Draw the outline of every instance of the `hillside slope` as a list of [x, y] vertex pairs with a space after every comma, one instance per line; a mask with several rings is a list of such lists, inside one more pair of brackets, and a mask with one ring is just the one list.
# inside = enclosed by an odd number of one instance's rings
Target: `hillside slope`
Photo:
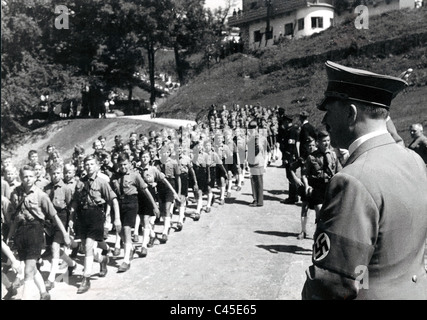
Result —
[[165, 127], [164, 125], [144, 121], [125, 118], [113, 118], [109, 119], [81, 119], [57, 121], [50, 124], [45, 127], [37, 129], [32, 132], [17, 135], [15, 139], [16, 143], [14, 149], [2, 150], [2, 156], [9, 155], [13, 157], [15, 163], [18, 168], [27, 162], [27, 155], [29, 150], [33, 149], [38, 151], [40, 155], [40, 159], [44, 159], [47, 145], [53, 145], [58, 149], [64, 160], [70, 159], [73, 152], [74, 145], [79, 144], [84, 147], [88, 154], [93, 152], [92, 144], [101, 134], [107, 138], [107, 149], [111, 149], [114, 144], [114, 139], [115, 135], [121, 135], [124, 139], [128, 138], [131, 132], [143, 133], [147, 134], [151, 130], [159, 130]]
[[232, 106], [233, 102], [240, 105], [261, 103], [266, 106], [280, 105], [286, 108], [289, 114], [297, 114], [301, 109], [312, 110], [312, 121], [319, 126], [322, 114], [315, 109], [315, 105], [321, 100], [326, 84], [326, 75], [323, 63], [328, 59], [345, 65], [396, 76], [408, 68], [413, 68], [414, 72], [410, 80], [410, 87], [394, 101], [391, 113], [399, 132], [408, 142], [409, 138], [408, 127], [413, 122], [422, 122], [427, 126], [427, 119], [421, 117], [426, 110], [425, 102], [427, 79], [427, 6], [417, 10], [402, 10], [388, 13], [372, 18], [368, 30], [357, 30], [351, 20], [317, 35], [305, 39], [289, 41], [279, 47], [262, 48], [250, 55], [236, 54], [228, 57], [203, 72], [186, 85], [176, 94], [168, 98], [159, 108], [161, 115], [174, 118], [203, 119], [206, 115], [208, 107], [212, 104]]

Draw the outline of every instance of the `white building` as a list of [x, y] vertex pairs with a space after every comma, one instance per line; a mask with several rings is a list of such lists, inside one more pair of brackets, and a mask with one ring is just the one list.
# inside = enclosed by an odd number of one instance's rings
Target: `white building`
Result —
[[238, 27], [242, 30], [242, 35], [249, 48], [253, 48], [272, 45], [283, 37], [290, 38], [298, 38], [311, 35], [329, 28], [334, 22], [334, 8], [332, 4], [332, 0], [312, 0], [312, 2], [304, 0], [243, 0], [241, 13], [228, 18], [228, 24], [233, 27]]
[[335, 9], [334, 5], [343, 0], [242, 0], [242, 10], [227, 19], [230, 27], [239, 27], [241, 31], [241, 36], [247, 48], [252, 49], [259, 47], [270, 46], [278, 42], [283, 37], [290, 39], [293, 38], [299, 38], [323, 31], [334, 25], [336, 25], [343, 21], [348, 14], [353, 14], [357, 3], [366, 5], [369, 10], [369, 17], [374, 16], [389, 11], [416, 7], [416, 0], [346, 0], [348, 8], [337, 15]]

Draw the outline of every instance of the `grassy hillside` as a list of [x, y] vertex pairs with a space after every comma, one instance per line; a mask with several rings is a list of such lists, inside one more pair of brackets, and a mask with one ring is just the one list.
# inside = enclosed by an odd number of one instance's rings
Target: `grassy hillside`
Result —
[[249, 55], [235, 54], [216, 64], [193, 79], [176, 94], [170, 97], [158, 109], [164, 116], [176, 118], [194, 119], [203, 118], [209, 106], [213, 104], [230, 106], [234, 103], [242, 105], [260, 103], [267, 106], [279, 105], [285, 107], [289, 114], [296, 114], [303, 109], [312, 111], [312, 120], [316, 125], [320, 125], [321, 115], [314, 107], [322, 98], [326, 83], [326, 75], [323, 63], [328, 59], [352, 67], [368, 69], [372, 71], [396, 76], [408, 68], [413, 68], [414, 72], [410, 80], [410, 87], [397, 97], [393, 104], [391, 114], [399, 132], [406, 141], [410, 140], [408, 130], [409, 125], [413, 122], [423, 122], [427, 128], [425, 97], [427, 92], [427, 7], [416, 10], [403, 10], [387, 13], [370, 19], [368, 30], [356, 30], [352, 18], [340, 25], [329, 29], [322, 33], [305, 39], [288, 41], [280, 47], [261, 48]]
[[109, 119], [81, 119], [57, 121], [46, 126], [33, 131], [33, 132], [17, 135], [15, 139], [16, 143], [14, 149], [2, 150], [2, 156], [8, 155], [13, 157], [18, 168], [27, 162], [26, 158], [29, 150], [33, 149], [39, 151], [40, 159], [44, 159], [47, 145], [54, 145], [59, 151], [65, 160], [69, 160], [73, 152], [74, 145], [79, 144], [83, 146], [88, 154], [93, 153], [92, 144], [101, 134], [107, 138], [107, 149], [111, 149], [114, 144], [114, 135], [121, 135], [124, 139], [128, 138], [131, 132], [143, 133], [147, 134], [151, 130], [158, 130], [164, 127], [160, 125], [143, 121], [129, 119], [113, 118]]

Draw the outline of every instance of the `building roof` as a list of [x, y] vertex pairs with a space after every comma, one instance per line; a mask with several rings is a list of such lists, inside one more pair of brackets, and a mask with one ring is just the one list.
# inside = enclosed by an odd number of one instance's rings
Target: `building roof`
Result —
[[[277, 0], [273, 2], [271, 14], [271, 18], [278, 15], [294, 11], [301, 8], [306, 7], [311, 4], [312, 5], [324, 5], [331, 6], [330, 0], [317, 1], [315, 0], [310, 1], [304, 0], [287, 0], [277, 1]], [[228, 22], [229, 26], [237, 26], [246, 24], [253, 21], [266, 19], [267, 13], [267, 6], [263, 6], [256, 9], [249, 10], [243, 11], [241, 15], [237, 16], [229, 17]]]

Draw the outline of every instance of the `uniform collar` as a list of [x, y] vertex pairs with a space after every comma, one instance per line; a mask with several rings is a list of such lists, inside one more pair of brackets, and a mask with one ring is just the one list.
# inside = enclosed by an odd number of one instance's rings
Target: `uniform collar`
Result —
[[349, 155], [351, 156], [358, 147], [368, 140], [373, 138], [377, 136], [379, 136], [388, 132], [386, 129], [382, 129], [384, 130], [379, 130], [371, 132], [362, 136], [358, 138], [350, 144], [348, 151], [349, 151]]
[[55, 189], [60, 187], [64, 186], [64, 184], [63, 180], [61, 180], [57, 183], [53, 184], [53, 186]]

